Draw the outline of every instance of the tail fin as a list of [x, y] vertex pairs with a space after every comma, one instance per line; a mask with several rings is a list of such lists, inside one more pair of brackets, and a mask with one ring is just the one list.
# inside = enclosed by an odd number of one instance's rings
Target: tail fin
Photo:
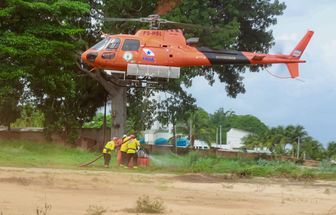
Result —
[[297, 59], [301, 59], [300, 58], [302, 55], [309, 42], [312, 37], [314, 33], [313, 31], [308, 31], [306, 34], [296, 46], [292, 52], [291, 52], [290, 56]]
[[[300, 59], [304, 51], [308, 44], [314, 33], [313, 31], [308, 31], [298, 44], [296, 46], [292, 52], [291, 51], [290, 57], [291, 57], [298, 60]], [[286, 65], [288, 69], [291, 76], [291, 78], [295, 78], [299, 76], [299, 64], [297, 63], [287, 63]]]

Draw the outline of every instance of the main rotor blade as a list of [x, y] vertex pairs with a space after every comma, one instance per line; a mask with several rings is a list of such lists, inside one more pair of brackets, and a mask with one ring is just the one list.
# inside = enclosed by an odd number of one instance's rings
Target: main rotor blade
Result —
[[206, 28], [204, 27], [196, 24], [184, 23], [178, 22], [166, 20], [167, 19], [160, 19], [161, 24], [171, 24], [181, 26], [188, 28]]
[[143, 18], [103, 18], [104, 21], [110, 21], [121, 22], [125, 21], [138, 22], [144, 22], [145, 19]]

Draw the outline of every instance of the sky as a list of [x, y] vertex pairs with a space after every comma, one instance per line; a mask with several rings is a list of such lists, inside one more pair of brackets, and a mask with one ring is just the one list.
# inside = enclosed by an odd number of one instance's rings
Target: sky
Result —
[[[202, 78], [195, 78], [193, 81], [193, 86], [187, 90], [197, 99], [197, 105], [212, 113], [222, 107], [226, 110], [231, 110], [238, 114], [244, 115], [249, 114], [256, 116], [268, 126], [273, 127], [281, 125], [285, 126], [290, 125], [300, 125], [304, 126], [309, 135], [316, 139], [326, 146], [329, 141], [336, 141], [336, 62], [336, 0], [285, 0], [287, 7], [282, 16], [278, 17], [278, 22], [275, 26], [271, 27], [276, 44], [269, 53], [279, 53], [279, 51], [289, 54], [308, 29], [314, 30], [315, 34], [304, 53], [302, 59], [308, 61], [300, 66], [300, 75], [299, 80], [287, 79], [280, 79], [270, 75], [267, 71], [262, 70], [258, 73], [253, 73], [247, 72], [243, 75], [246, 94], [240, 94], [234, 99], [226, 96], [225, 85], [218, 81], [212, 86], [208, 85], [207, 81]], [[288, 77], [287, 68], [283, 65], [278, 66], [273, 66], [268, 69], [270, 72], [279, 76]]]

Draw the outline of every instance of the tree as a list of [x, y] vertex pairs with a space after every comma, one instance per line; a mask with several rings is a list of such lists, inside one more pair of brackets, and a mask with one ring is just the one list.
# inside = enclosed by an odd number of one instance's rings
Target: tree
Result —
[[[224, 111], [224, 108], [221, 108], [213, 113], [211, 116], [211, 120], [213, 124], [216, 128], [222, 127], [222, 133], [226, 134], [231, 128], [235, 128], [244, 130], [257, 134], [261, 134], [267, 131], [268, 130], [267, 126], [256, 117], [251, 115], [238, 115], [236, 114], [232, 111]], [[225, 144], [226, 140], [226, 135], [223, 135], [223, 141]]]
[[127, 124], [126, 129], [128, 132], [133, 131], [132, 133], [138, 133], [143, 130], [150, 129], [152, 125], [156, 119], [156, 110], [158, 106], [158, 101], [156, 101], [156, 97], [152, 90], [147, 88], [134, 88], [128, 90], [127, 99], [130, 105], [127, 109]]
[[12, 74], [5, 72], [7, 71], [4, 71], [0, 72], [0, 124], [2, 124], [8, 127], [8, 131], [11, 127], [11, 123], [13, 123], [20, 115], [20, 108], [19, 104], [23, 90], [23, 85], [19, 78], [17, 77], [21, 74], [16, 72]]
[[[86, 122], [83, 124], [83, 128], [102, 128], [103, 126], [103, 120], [104, 116], [103, 113], [97, 113], [92, 119], [90, 122]], [[107, 128], [108, 127], [112, 126], [111, 125], [111, 115], [106, 115]]]
[[13, 128], [17, 128], [34, 127], [42, 128], [44, 123], [44, 114], [39, 110], [37, 108], [30, 104], [24, 104], [26, 105], [22, 105], [21, 108], [20, 118], [17, 119], [12, 125]]
[[[208, 28], [196, 28], [188, 29], [187, 37], [200, 37], [201, 41], [201, 45], [208, 46], [212, 48], [223, 48], [241, 50], [245, 50], [255, 52], [267, 52], [273, 44], [273, 40], [272, 31], [268, 28], [272, 25], [276, 24], [277, 20], [275, 16], [282, 15], [285, 5], [277, 0], [274, 1], [264, 0], [240, 1], [230, 0], [184, 0], [177, 7], [165, 15], [164, 17], [174, 21], [197, 24], [201, 26], [208, 26]], [[201, 76], [205, 77], [211, 85], [214, 81], [215, 74], [217, 74], [220, 81], [225, 83], [228, 96], [236, 97], [240, 93], [244, 93], [245, 89], [242, 81], [243, 79], [240, 74], [246, 71], [247, 66], [228, 65], [226, 66], [218, 66], [187, 69], [183, 72], [185, 82], [190, 82], [192, 77]], [[247, 67], [253, 72], [258, 71], [260, 67], [256, 66]]]
[[[322, 160], [326, 155], [325, 150], [322, 145], [322, 144], [312, 138], [308, 134], [305, 130], [303, 126], [298, 125], [296, 126], [290, 125], [286, 127], [280, 126], [273, 128], [271, 128], [262, 133], [256, 134], [252, 134], [244, 138], [243, 142], [247, 147], [252, 149], [256, 147], [266, 147], [274, 154], [279, 154], [283, 155], [286, 154], [285, 146], [289, 143], [292, 147], [290, 154], [291, 153], [294, 158], [295, 154], [298, 158], [304, 158], [304, 153], [307, 158], [311, 159]], [[300, 141], [300, 148], [298, 152], [298, 141]]]
[[332, 159], [336, 159], [336, 141], [333, 141], [328, 143], [327, 152], [328, 157]]
[[190, 130], [191, 132], [190, 143], [193, 147], [195, 139], [201, 140], [206, 142], [209, 144], [213, 141], [215, 134], [215, 128], [212, 123], [210, 118], [210, 114], [208, 113], [203, 109], [199, 107], [197, 109], [189, 111], [186, 114], [185, 112], [186, 118], [178, 121], [179, 129], [180, 132], [186, 135], [190, 135]]
[[286, 142], [292, 145], [292, 156], [294, 157], [298, 152], [298, 143], [307, 137], [308, 137], [308, 133], [305, 130], [303, 126], [299, 125], [296, 126], [290, 125], [285, 128], [285, 132]]
[[186, 112], [194, 110], [196, 108], [193, 103], [195, 102], [194, 98], [180, 90], [181, 94], [177, 94], [173, 92], [172, 93], [166, 100], [162, 101], [158, 108], [158, 114], [157, 118], [162, 124], [166, 124], [166, 125], [170, 123], [173, 125], [173, 136], [174, 142], [176, 139], [176, 125], [178, 121], [187, 121], [188, 117], [187, 118]]
[[[45, 120], [44, 124], [48, 131], [52, 131], [56, 130], [63, 131], [68, 135], [72, 127], [80, 127], [83, 122], [94, 115], [97, 108], [103, 104], [104, 99], [107, 95], [103, 88], [91, 79], [85, 76], [79, 76], [78, 69], [75, 64], [76, 60], [76, 53], [82, 46], [81, 34], [86, 34], [85, 29], [89, 27], [90, 7], [84, 0], [52, 0], [47, 2], [43, 0], [38, 1], [10, 0], [5, 0], [0, 3], [0, 57], [2, 65], [7, 70], [11, 70], [11, 72], [20, 72], [20, 76], [16, 79], [25, 82], [25, 93], [29, 98], [28, 102], [39, 108], [44, 114]], [[20, 85], [14, 84], [11, 87], [20, 89]]]
[[305, 157], [306, 159], [321, 160], [322, 160], [327, 156], [326, 151], [322, 145], [321, 143], [309, 136], [307, 136], [302, 140], [299, 158], [303, 159]]

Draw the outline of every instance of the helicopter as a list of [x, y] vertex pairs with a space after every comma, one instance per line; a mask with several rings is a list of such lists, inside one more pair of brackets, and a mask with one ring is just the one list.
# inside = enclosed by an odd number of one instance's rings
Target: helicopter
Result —
[[139, 18], [105, 18], [106, 21], [127, 21], [149, 23], [150, 29], [140, 29], [134, 35], [126, 34], [119, 34], [115, 35], [103, 34], [104, 39], [84, 52], [81, 56], [82, 61], [91, 67], [91, 71], [102, 70], [114, 77], [131, 80], [148, 78], [146, 79], [178, 79], [180, 76], [180, 69], [185, 67], [202, 66], [223, 65], [228, 64], [251, 65], [284, 64], [287, 66], [290, 76], [293, 79], [299, 76], [299, 64], [307, 62], [300, 59], [314, 33], [309, 29], [290, 54], [267, 54], [243, 51], [229, 50], [218, 50], [205, 47], [197, 47], [200, 38], [185, 38], [181, 29], [176, 29], [160, 30], [160, 24], [177, 24], [193, 26], [193, 24], [188, 24], [180, 23], [163, 19], [158, 14], [154, 14], [147, 17]]

